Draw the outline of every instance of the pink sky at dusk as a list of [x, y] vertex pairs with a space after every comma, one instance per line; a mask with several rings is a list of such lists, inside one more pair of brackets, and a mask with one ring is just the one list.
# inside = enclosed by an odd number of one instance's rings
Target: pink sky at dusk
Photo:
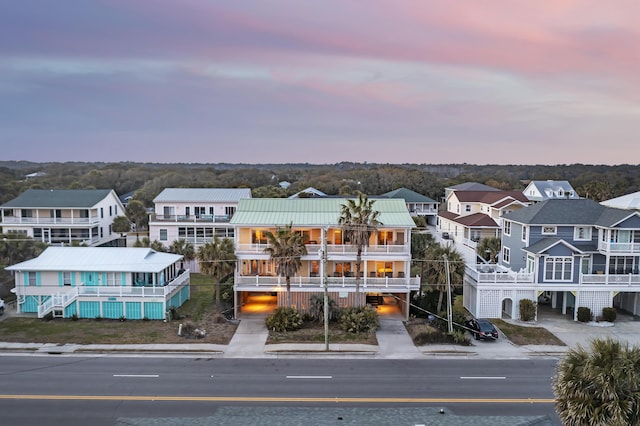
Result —
[[318, 1], [92, 0], [24, 0], [0, 4], [0, 158], [5, 160], [56, 161], [89, 161], [275, 163], [297, 162], [330, 163], [345, 161], [377, 163], [619, 164], [640, 162], [640, 31], [637, 27], [640, 5], [637, 0], [606, 2], [595, 0], [448, 2], [416, 0]]

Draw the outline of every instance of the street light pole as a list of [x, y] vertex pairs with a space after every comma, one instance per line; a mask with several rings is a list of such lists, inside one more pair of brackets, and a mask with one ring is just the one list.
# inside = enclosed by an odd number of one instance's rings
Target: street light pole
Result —
[[448, 306], [447, 313], [448, 325], [448, 329], [449, 333], [453, 333], [452, 312], [452, 304], [451, 285], [450, 280], [449, 263], [448, 258], [446, 254], [443, 255], [445, 265], [447, 284], [447, 294]]
[[322, 282], [324, 289], [324, 307], [323, 311], [324, 317], [325, 348], [326, 351], [329, 351], [329, 312], [328, 289], [328, 281], [326, 276], [327, 250], [327, 229], [326, 226], [323, 230], [322, 243], [323, 245], [321, 250], [322, 256], [322, 260], [321, 264], [322, 268], [321, 272], [322, 274]]

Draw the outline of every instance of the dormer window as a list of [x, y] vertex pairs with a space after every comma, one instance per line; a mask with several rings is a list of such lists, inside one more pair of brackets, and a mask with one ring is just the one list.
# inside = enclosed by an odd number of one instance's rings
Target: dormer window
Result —
[[543, 226], [542, 229], [542, 234], [545, 235], [555, 235], [557, 232], [557, 230], [555, 226]]

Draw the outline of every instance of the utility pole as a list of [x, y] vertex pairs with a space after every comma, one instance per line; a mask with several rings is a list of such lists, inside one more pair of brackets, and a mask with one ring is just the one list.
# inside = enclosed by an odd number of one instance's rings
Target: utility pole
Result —
[[323, 234], [322, 237], [322, 241], [321, 258], [322, 256], [321, 269], [322, 282], [324, 289], [324, 307], [323, 311], [324, 317], [325, 349], [327, 351], [329, 351], [329, 312], [328, 289], [328, 282], [326, 274], [327, 268], [327, 229], [326, 227], [322, 229]]
[[449, 333], [453, 333], [452, 312], [452, 302], [451, 287], [450, 278], [449, 263], [448, 258], [446, 254], [443, 255], [445, 265], [447, 284], [447, 295], [448, 305], [447, 309], [448, 329]]

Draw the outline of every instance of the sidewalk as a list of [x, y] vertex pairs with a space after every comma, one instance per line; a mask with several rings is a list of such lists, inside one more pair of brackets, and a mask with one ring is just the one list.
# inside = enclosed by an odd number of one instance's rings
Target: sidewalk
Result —
[[[0, 342], [0, 352], [6, 353], [57, 354], [107, 354], [167, 356], [190, 356], [232, 358], [319, 358], [396, 359], [423, 359], [444, 358], [525, 359], [533, 357], [560, 357], [568, 347], [543, 346], [516, 346], [504, 338], [493, 341], [472, 341], [472, 346], [446, 345], [428, 345], [416, 348], [407, 332], [400, 316], [380, 316], [380, 327], [376, 333], [378, 345], [329, 343], [329, 352], [324, 343], [310, 344], [266, 344], [268, 333], [264, 323], [265, 315], [252, 314], [241, 317], [237, 330], [228, 345], [203, 344], [193, 343], [186, 344], [112, 345], [96, 345], [16, 343]], [[575, 325], [571, 321], [563, 320], [559, 324], [569, 328], [589, 327], [583, 324]], [[553, 327], [554, 323], [550, 321], [548, 325]], [[573, 329], [569, 334], [574, 335]]]

